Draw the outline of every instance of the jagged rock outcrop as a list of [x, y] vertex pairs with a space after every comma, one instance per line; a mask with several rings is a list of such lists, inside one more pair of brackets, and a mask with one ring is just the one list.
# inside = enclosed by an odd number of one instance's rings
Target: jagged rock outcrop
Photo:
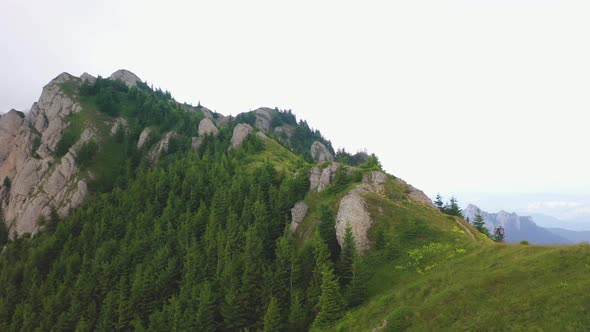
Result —
[[162, 139], [154, 146], [150, 152], [149, 157], [150, 160], [154, 163], [158, 161], [162, 154], [164, 154], [168, 152], [171, 140], [175, 137], [177, 136], [177, 132], [172, 131], [165, 133]]
[[8, 177], [11, 181], [11, 188], [2, 188], [0, 200], [11, 235], [15, 232], [19, 234], [36, 232], [38, 219], [49, 215], [52, 209], [56, 210], [61, 217], [66, 216], [69, 210], [80, 205], [88, 193], [87, 184], [79, 172], [76, 162], [76, 153], [84, 143], [97, 137], [91, 127], [83, 131], [78, 140], [63, 157], [57, 158], [54, 154], [65, 128], [69, 125], [67, 117], [81, 110], [81, 106], [63, 91], [62, 84], [69, 82], [78, 83], [81, 79], [63, 72], [45, 86], [39, 99], [31, 108], [30, 120], [26, 121], [23, 115], [15, 111], [7, 113], [0, 118], [0, 141], [2, 142], [0, 150], [0, 177]]
[[108, 79], [114, 80], [118, 80], [124, 82], [127, 86], [132, 87], [137, 86], [137, 81], [141, 82], [141, 79], [133, 73], [129, 71], [124, 69], [120, 69], [111, 74], [110, 78]]
[[204, 119], [200, 121], [198, 128], [198, 136], [212, 135], [216, 136], [219, 132], [218, 128], [215, 125], [211, 119], [207, 117], [204, 118]]
[[290, 229], [291, 233], [295, 232], [299, 224], [303, 221], [307, 214], [309, 208], [307, 204], [303, 201], [298, 201], [295, 205], [291, 210], [292, 222], [291, 220]]
[[367, 232], [373, 223], [371, 216], [365, 205], [365, 200], [363, 196], [368, 193], [375, 193], [383, 195], [385, 192], [385, 184], [389, 177], [384, 172], [375, 171], [364, 176], [363, 182], [352, 189], [344, 196], [340, 202], [336, 220], [336, 233], [338, 242], [342, 246], [347, 225], [351, 226], [355, 241], [356, 247], [361, 255], [371, 248], [371, 244], [367, 236]]
[[80, 76], [81, 81], [84, 82], [89, 82], [87, 83], [93, 85], [96, 81], [96, 77], [93, 76], [85, 72]]
[[255, 110], [254, 113], [256, 117], [255, 126], [258, 129], [266, 131], [271, 129], [272, 125], [272, 115], [276, 111], [270, 108], [262, 107]]
[[334, 159], [332, 155], [328, 149], [325, 145], [318, 141], [316, 141], [312, 144], [311, 149], [311, 154], [313, 158], [314, 161], [318, 163], [320, 162], [331, 161]]
[[218, 129], [213, 122], [211, 118], [207, 117], [200, 121], [198, 128], [198, 137], [192, 137], [191, 145], [192, 151], [197, 151], [200, 147], [204, 141], [205, 136], [208, 135], [216, 136], [220, 133]]
[[254, 129], [248, 124], [242, 123], [235, 125], [233, 132], [231, 140], [231, 144], [230, 149], [234, 149], [240, 146], [251, 132], [253, 132]]
[[26, 125], [24, 114], [15, 110], [12, 110], [0, 117], [0, 186], [6, 177], [12, 180], [17, 171], [22, 168], [26, 161], [31, 156], [30, 148], [31, 132]]
[[123, 130], [126, 134], [128, 131], [128, 123], [126, 119], [122, 118], [118, 118], [116, 119], [115, 119], [114, 123], [111, 128], [110, 133], [111, 131], [111, 135], [116, 135], [119, 130]]
[[318, 165], [314, 166], [311, 171], [309, 177], [310, 187], [309, 191], [316, 191], [320, 192], [322, 191], [331, 184], [335, 177], [337, 169], [341, 164], [334, 162], [322, 168]]
[[140, 150], [147, 142], [151, 136], [153, 132], [149, 127], [147, 127], [143, 129], [143, 130], [140, 134], [137, 145], [137, 149]]

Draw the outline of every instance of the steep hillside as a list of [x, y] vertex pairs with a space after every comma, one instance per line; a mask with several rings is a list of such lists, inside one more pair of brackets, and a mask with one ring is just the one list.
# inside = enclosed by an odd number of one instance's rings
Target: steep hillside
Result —
[[329, 141], [290, 112], [265, 107], [228, 118], [202, 107], [180, 104], [167, 92], [149, 87], [129, 71], [120, 70], [107, 79], [63, 74], [46, 86], [29, 119], [15, 110], [0, 117], [0, 140], [0, 161], [0, 175], [5, 176], [0, 193], [2, 212], [13, 238], [5, 244], [0, 230], [0, 331], [119, 331], [134, 330], [163, 331], [287, 331], [508, 330], [588, 330], [590, 305], [587, 297], [590, 250], [587, 245], [556, 247], [496, 244], [460, 218], [442, 213], [422, 191], [383, 171], [376, 155], [335, 153]]

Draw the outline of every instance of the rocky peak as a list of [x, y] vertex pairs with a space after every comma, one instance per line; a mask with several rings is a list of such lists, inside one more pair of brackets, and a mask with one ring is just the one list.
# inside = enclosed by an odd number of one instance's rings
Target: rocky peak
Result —
[[86, 72], [84, 72], [80, 77], [80, 78], [82, 81], [83, 82], [88, 82], [90, 84], [94, 84], [96, 81], [96, 77], [95, 77], [91, 75]]
[[141, 82], [141, 80], [138, 76], [133, 73], [129, 71], [124, 69], [122, 69], [115, 71], [109, 78], [109, 79], [114, 80], [118, 80], [124, 82], [127, 86], [132, 87], [137, 86], [137, 81]]

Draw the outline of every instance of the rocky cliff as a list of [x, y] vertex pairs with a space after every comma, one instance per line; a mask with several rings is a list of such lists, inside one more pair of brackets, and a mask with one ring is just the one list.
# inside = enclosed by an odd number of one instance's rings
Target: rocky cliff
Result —
[[[80, 79], [67, 73], [62, 73], [47, 84], [43, 89], [39, 100], [33, 104], [28, 120], [23, 113], [13, 110], [0, 117], [0, 177], [2, 184], [0, 191], [0, 201], [10, 233], [14, 234], [35, 233], [38, 228], [37, 222], [41, 218], [48, 218], [53, 209], [61, 217], [67, 215], [70, 209], [78, 207], [88, 194], [88, 182], [81, 173], [77, 160], [77, 154], [85, 143], [92, 141], [101, 141], [96, 129], [90, 125], [84, 126], [77, 140], [60, 157], [56, 152], [65, 130], [70, 124], [68, 117], [82, 110], [81, 104], [72, 94], [67, 93], [68, 84], [79, 83], [83, 80], [94, 82], [95, 78], [85, 72]], [[112, 78], [121, 80], [130, 86], [135, 86], [139, 78], [128, 71], [122, 70], [113, 73]], [[124, 119], [114, 119], [108, 125], [113, 127], [115, 131], [127, 125]]]

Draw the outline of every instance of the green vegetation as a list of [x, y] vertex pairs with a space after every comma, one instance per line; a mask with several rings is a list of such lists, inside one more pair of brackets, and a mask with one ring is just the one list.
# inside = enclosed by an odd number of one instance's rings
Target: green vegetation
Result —
[[[435, 210], [409, 198], [407, 185], [389, 175], [383, 193], [365, 193], [362, 198], [374, 222], [367, 232], [373, 248], [360, 257], [350, 225], [346, 228], [341, 247], [336, 239], [335, 218], [341, 198], [368, 173], [382, 169], [377, 156], [358, 157], [358, 167], [340, 165], [330, 186], [321, 192], [309, 192], [310, 144], [319, 139], [331, 149], [328, 141], [288, 111], [274, 112], [272, 126], [292, 126], [295, 134], [291, 140], [278, 142], [251, 134], [238, 149], [228, 149], [234, 124], [257, 121], [253, 113], [242, 114], [220, 129], [219, 135], [206, 137], [198, 151], [190, 151], [190, 137], [195, 136], [201, 112], [183, 112], [167, 91], [155, 90], [142, 83], [133, 88], [99, 77], [95, 85], [65, 82], [64, 91], [80, 101], [83, 110], [66, 118], [69, 123], [57, 148], [63, 157], [88, 128], [93, 137], [78, 146], [76, 156], [81, 176], [89, 180], [93, 195], [62, 221], [53, 208], [49, 218], [38, 221], [43, 231], [33, 237], [23, 236], [9, 241], [5, 223], [0, 219], [0, 328], [0, 330], [139, 331], [258, 331], [369, 331], [380, 326], [383, 331], [479, 330], [546, 330], [585, 331], [590, 325], [590, 303], [586, 292], [590, 287], [590, 245], [547, 247], [493, 243], [483, 231], [483, 218], [476, 217], [473, 225], [463, 221], [456, 198], [446, 203], [437, 195]], [[148, 156], [152, 145], [169, 131], [177, 132], [168, 150], [156, 164]], [[290, 209], [302, 199], [310, 208], [294, 234], [289, 233]], [[136, 148], [137, 138], [146, 126], [153, 130], [154, 136], [140, 152]], [[125, 119], [127, 126], [110, 133], [116, 118]], [[339, 150], [341, 160], [357, 160]], [[8, 177], [2, 186], [11, 186]]]

